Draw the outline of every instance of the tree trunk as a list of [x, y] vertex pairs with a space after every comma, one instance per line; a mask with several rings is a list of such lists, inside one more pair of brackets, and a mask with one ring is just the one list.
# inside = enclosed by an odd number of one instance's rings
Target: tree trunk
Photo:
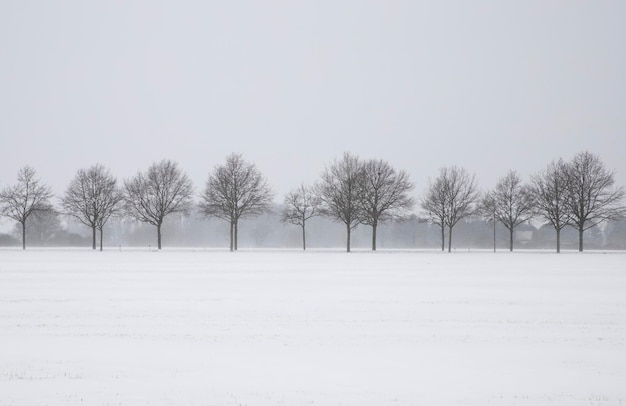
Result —
[[376, 251], [377, 249], [377, 222], [374, 222], [373, 226], [372, 224], [372, 251]]
[[100, 251], [103, 251], [103, 228], [100, 228]]
[[26, 223], [24, 220], [22, 223], [21, 221], [22, 227], [22, 247], [24, 251], [26, 247]]
[[351, 250], [351, 228], [349, 224], [347, 224], [347, 249], [346, 247], [347, 252], [350, 252]]
[[513, 245], [514, 235], [513, 228], [512, 226], [509, 230], [510, 234], [510, 250], [512, 253], [513, 249]]
[[96, 250], [96, 226], [94, 225], [92, 225], [92, 249], [95, 250]]
[[494, 254], [496, 251], [496, 221], [495, 216], [494, 214], [493, 223], [493, 248]]
[[450, 226], [448, 232], [448, 251], [450, 254], [451, 250], [452, 232], [452, 226]]
[[583, 252], [583, 236], [584, 230], [581, 226], [581, 228], [579, 228], [579, 252]]
[[302, 237], [303, 251], [306, 251], [306, 237], [305, 228], [305, 224], [303, 221], [302, 228]]
[[443, 224], [441, 226], [441, 248], [442, 252], [445, 251], [445, 228]]
[[158, 226], [157, 224], [157, 228], [158, 244], [158, 249], [161, 250], [161, 224], [159, 224]]
[[556, 252], [559, 253], [560, 253], [560, 235], [561, 229], [557, 228], [556, 231]]
[[234, 224], [232, 220], [230, 223], [230, 251], [233, 252], [234, 250]]
[[238, 222], [239, 221], [235, 220], [234, 225], [234, 250], [237, 251], [238, 249]]

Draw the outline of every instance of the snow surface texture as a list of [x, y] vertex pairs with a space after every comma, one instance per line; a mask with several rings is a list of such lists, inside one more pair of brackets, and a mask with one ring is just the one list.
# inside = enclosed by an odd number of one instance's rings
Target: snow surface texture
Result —
[[292, 252], [126, 251], [0, 250], [0, 405], [528, 405], [626, 405], [626, 255], [622, 253], [601, 254], [491, 253], [380, 252], [376, 253]]

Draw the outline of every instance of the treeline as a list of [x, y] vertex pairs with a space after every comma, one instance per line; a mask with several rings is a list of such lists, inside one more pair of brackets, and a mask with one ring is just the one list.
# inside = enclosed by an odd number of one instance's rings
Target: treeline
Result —
[[[395, 168], [384, 160], [364, 160], [348, 152], [326, 166], [315, 184], [298, 186], [284, 196], [280, 205], [274, 203], [275, 196], [267, 180], [254, 164], [246, 162], [240, 154], [229, 154], [224, 163], [213, 168], [197, 200], [191, 181], [177, 163], [167, 160], [154, 163], [145, 171], [119, 183], [107, 168], [99, 164], [78, 171], [55, 206], [52, 201], [55, 197], [50, 188], [37, 177], [35, 170], [28, 166], [19, 170], [16, 184], [0, 190], [0, 214], [16, 222], [16, 233], [20, 235], [22, 248], [26, 249], [27, 237], [44, 242], [45, 229], [54, 230], [56, 244], [81, 245], [85, 238], [60, 226], [59, 216], [65, 216], [90, 229], [91, 248], [103, 247], [105, 228], [128, 241], [136, 234], [145, 234], [144, 223], [156, 231], [156, 248], [162, 249], [162, 232], [204, 234], [197, 224], [199, 218], [209, 219], [203, 225], [227, 234], [230, 250], [235, 252], [239, 246], [240, 224], [253, 224], [250, 219], [256, 219], [255, 233], [262, 237], [278, 229], [289, 238], [271, 238], [280, 244], [291, 244], [294, 234], [285, 225], [298, 226], [302, 249], [307, 249], [307, 236], [312, 228], [316, 247], [337, 244], [318, 227], [335, 221], [343, 226], [346, 250], [350, 252], [354, 232], [359, 225], [369, 226], [369, 246], [376, 251], [378, 230], [383, 230], [387, 242], [398, 248], [430, 246], [435, 238], [439, 239], [441, 250], [453, 250], [453, 231], [460, 229], [464, 246], [484, 246], [489, 229], [493, 229], [493, 248], [500, 244], [501, 229], [508, 231], [508, 249], [513, 250], [515, 230], [532, 231], [521, 240], [529, 247], [539, 244], [537, 238], [551, 230], [556, 237], [556, 252], [560, 251], [562, 233], [569, 247], [575, 230], [578, 250], [583, 252], [585, 232], [604, 223], [617, 224], [626, 217], [623, 187], [615, 187], [614, 173], [607, 170], [598, 156], [585, 151], [568, 161], [554, 161], [524, 182], [515, 171], [508, 171], [491, 190], [481, 192], [475, 176], [460, 167], [443, 167], [417, 200], [413, 195], [414, 186], [406, 172]], [[619, 225], [606, 228], [613, 238], [622, 238]], [[0, 236], [0, 245], [13, 244], [11, 236]], [[357, 236], [362, 246], [365, 231], [360, 228]], [[599, 245], [596, 233], [592, 236], [594, 247]], [[610, 246], [604, 234], [601, 245]], [[531, 225], [531, 221], [541, 225], [538, 229]]]

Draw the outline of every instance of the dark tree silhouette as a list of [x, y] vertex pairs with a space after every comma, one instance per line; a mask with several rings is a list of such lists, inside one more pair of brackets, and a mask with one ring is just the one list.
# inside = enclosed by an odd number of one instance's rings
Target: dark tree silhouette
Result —
[[103, 251], [103, 228], [112, 215], [116, 213], [120, 207], [123, 197], [121, 192], [117, 186], [117, 181], [104, 166], [97, 164], [87, 169], [80, 169], [70, 183], [61, 201], [64, 213], [71, 216], [92, 229], [92, 249], [96, 250], [96, 230], [100, 230], [100, 250]]
[[346, 152], [341, 160], [335, 160], [333, 164], [326, 168], [322, 174], [321, 179], [317, 186], [317, 193], [322, 203], [321, 210], [322, 214], [334, 220], [343, 222], [346, 227], [346, 251], [351, 252], [351, 230], [357, 227], [361, 220], [361, 214], [360, 203], [363, 190], [363, 165], [359, 158]]
[[168, 160], [163, 160], [158, 163], [152, 164], [144, 174], [140, 172], [134, 177], [124, 182], [124, 195], [125, 211], [127, 215], [136, 220], [157, 226], [157, 234], [158, 250], [162, 248], [161, 228], [165, 217], [170, 214], [175, 213], [187, 214], [192, 206], [192, 199], [193, 189], [192, 184], [185, 173], [181, 170], [175, 162]]
[[209, 176], [199, 206], [201, 211], [204, 215], [219, 218], [230, 223], [230, 250], [235, 252], [238, 248], [238, 222], [241, 218], [260, 214], [269, 210], [273, 196], [273, 193], [267, 181], [255, 165], [244, 161], [241, 155], [233, 153], [227, 157], [225, 165], [218, 165]]
[[578, 230], [579, 238], [579, 251], [582, 252], [584, 247], [583, 240], [585, 231], [607, 220], [618, 220], [624, 218], [626, 210], [622, 204], [624, 193], [623, 187], [614, 188], [614, 177], [613, 172], [607, 171], [599, 157], [586, 151], [577, 154], [567, 165], [567, 186], [569, 198], [567, 204], [570, 217], [570, 224]]
[[306, 224], [309, 219], [320, 215], [319, 209], [320, 201], [319, 197], [314, 193], [313, 189], [303, 184], [299, 187], [291, 191], [285, 196], [284, 203], [284, 208], [281, 217], [281, 221], [300, 226], [302, 231], [302, 244], [303, 250], [306, 250]]
[[41, 215], [47, 212], [53, 211], [52, 206], [49, 201], [52, 197], [52, 193], [49, 187], [41, 182], [36, 176], [35, 170], [29, 166], [25, 166], [18, 171], [17, 181], [16, 185], [4, 188], [0, 193], [0, 214], [16, 221], [21, 225], [22, 233], [22, 248], [26, 249], [26, 225], [28, 220], [31, 215], [37, 214]]
[[363, 179], [360, 207], [361, 223], [372, 226], [372, 250], [376, 251], [377, 235], [377, 228], [380, 223], [391, 219], [396, 220], [403, 218], [414, 205], [414, 201], [408, 194], [414, 187], [405, 171], [396, 171], [388, 162], [381, 160], [368, 160], [363, 165]]

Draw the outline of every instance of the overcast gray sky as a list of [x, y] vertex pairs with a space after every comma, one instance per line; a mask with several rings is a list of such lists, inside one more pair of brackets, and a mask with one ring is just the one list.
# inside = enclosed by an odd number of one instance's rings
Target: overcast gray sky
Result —
[[265, 173], [281, 201], [284, 193], [301, 182], [314, 182], [325, 165], [348, 150], [365, 158], [383, 158], [410, 173], [419, 196], [440, 166], [457, 164], [476, 174], [483, 189], [488, 189], [511, 168], [526, 178], [559, 156], [568, 159], [585, 148], [601, 156], [609, 169], [615, 169], [621, 185], [626, 179], [626, 1], [322, 1], [54, 1], [0, 0], [0, 188], [15, 182], [17, 169], [29, 163], [58, 194], [62, 193], [77, 169], [101, 162], [122, 180], [164, 158], [176, 159], [201, 191], [209, 171], [231, 152], [240, 152]]

